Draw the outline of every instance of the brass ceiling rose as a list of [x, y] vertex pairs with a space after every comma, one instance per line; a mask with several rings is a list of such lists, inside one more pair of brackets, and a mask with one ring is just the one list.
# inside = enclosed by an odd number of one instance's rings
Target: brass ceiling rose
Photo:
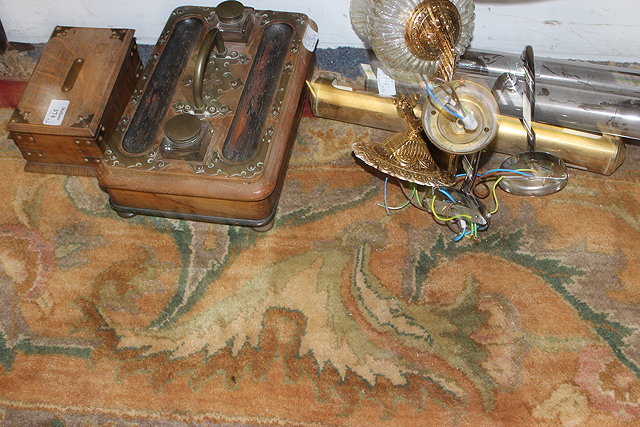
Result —
[[452, 2], [448, 0], [425, 0], [415, 8], [407, 22], [405, 30], [405, 40], [409, 51], [417, 57], [424, 60], [438, 60], [443, 54], [447, 56], [453, 55], [453, 50], [460, 38], [462, 25], [460, 13]]
[[[422, 124], [428, 139], [438, 148], [448, 153], [463, 155], [478, 152], [487, 146], [494, 138], [498, 130], [498, 123], [496, 118], [499, 113], [497, 102], [491, 92], [482, 85], [469, 81], [463, 80], [452, 82], [457, 86], [455, 90], [460, 102], [465, 108], [468, 114], [472, 114], [477, 123], [476, 128], [471, 130], [465, 128], [461, 120], [443, 111], [440, 106], [432, 101], [426, 102], [423, 106]], [[451, 95], [444, 85], [434, 88], [434, 94], [446, 104]]]

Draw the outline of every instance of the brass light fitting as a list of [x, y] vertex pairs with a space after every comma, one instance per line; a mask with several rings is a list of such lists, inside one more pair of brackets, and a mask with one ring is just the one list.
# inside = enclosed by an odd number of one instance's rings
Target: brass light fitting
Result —
[[[308, 83], [312, 110], [315, 116], [397, 132], [408, 133], [412, 131], [407, 122], [399, 113], [393, 99], [380, 96], [372, 92], [345, 90], [335, 87], [331, 78], [320, 77]], [[533, 123], [538, 148], [561, 157], [569, 164], [578, 168], [605, 175], [611, 175], [625, 160], [626, 149], [623, 140], [617, 136], [588, 133], [540, 123]], [[517, 118], [499, 115], [497, 134], [493, 141], [487, 146], [487, 150], [507, 154], [514, 154], [526, 149], [527, 143], [526, 132]], [[417, 105], [414, 109], [414, 115], [422, 117], [422, 105]]]
[[403, 117], [408, 125], [408, 132], [397, 133], [380, 145], [369, 141], [361, 141], [354, 144], [353, 149], [355, 155], [369, 165], [391, 176], [421, 185], [436, 186], [449, 186], [453, 184], [456, 164], [447, 160], [447, 170], [441, 168], [431, 154], [429, 147], [424, 138], [420, 121], [415, 115], [414, 110], [418, 101], [418, 96], [407, 96], [395, 100], [396, 109], [398, 116]]
[[425, 0], [414, 9], [406, 23], [404, 36], [407, 47], [412, 54], [421, 59], [428, 60], [441, 60], [439, 71], [440, 76], [449, 81], [454, 71], [456, 54], [454, 49], [460, 38], [462, 27], [461, 16], [455, 5], [448, 0]]

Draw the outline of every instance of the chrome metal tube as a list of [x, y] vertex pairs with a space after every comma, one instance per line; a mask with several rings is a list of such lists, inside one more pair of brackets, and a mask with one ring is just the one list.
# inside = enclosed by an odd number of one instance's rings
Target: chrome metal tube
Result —
[[[560, 60], [545, 58], [536, 58], [536, 103], [534, 115], [537, 122], [597, 133], [605, 133], [622, 137], [640, 140], [640, 69], [635, 69], [607, 66], [584, 62]], [[484, 85], [494, 92], [501, 114], [514, 117], [522, 117], [522, 94], [524, 86], [524, 70], [520, 56], [515, 54], [469, 50], [459, 59], [456, 78], [472, 80]], [[417, 87], [396, 86], [399, 93], [419, 91]], [[375, 69], [379, 66], [379, 62], [374, 60], [371, 65]]]
[[[595, 133], [602, 133], [634, 139], [640, 139], [640, 98], [622, 95], [617, 93], [588, 91], [576, 86], [565, 86], [542, 84], [536, 81], [536, 90], [535, 121], [542, 123]], [[495, 88], [495, 80], [486, 76], [468, 75], [459, 72], [458, 78], [473, 80], [490, 88], [494, 87], [493, 92], [498, 103], [501, 114], [518, 118], [522, 116], [522, 88], [520, 84], [515, 88]]]
[[[623, 68], [580, 61], [571, 61], [536, 57], [536, 82], [543, 85], [573, 87], [587, 91], [606, 92], [635, 97], [640, 97], [640, 69]], [[481, 75], [496, 78], [505, 73], [511, 73], [521, 78], [525, 75], [519, 55], [495, 52], [468, 50], [460, 59], [457, 66], [459, 72]]]

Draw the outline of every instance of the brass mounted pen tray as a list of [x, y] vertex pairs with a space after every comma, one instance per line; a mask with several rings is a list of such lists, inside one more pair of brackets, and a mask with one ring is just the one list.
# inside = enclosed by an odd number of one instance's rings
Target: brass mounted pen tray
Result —
[[173, 11], [144, 70], [113, 137], [106, 143], [104, 159], [99, 171], [100, 182], [109, 194], [112, 207], [123, 216], [145, 214], [258, 227], [267, 226], [273, 219], [300, 113], [301, 95], [313, 58], [313, 49], [307, 41], [316, 34], [315, 23], [302, 14], [296, 13], [254, 10], [231, 0], [215, 8], [181, 7]]

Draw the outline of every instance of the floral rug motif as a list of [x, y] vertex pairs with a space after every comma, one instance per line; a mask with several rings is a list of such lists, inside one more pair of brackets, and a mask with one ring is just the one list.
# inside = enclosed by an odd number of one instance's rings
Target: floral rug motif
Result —
[[[382, 207], [384, 180], [358, 163], [351, 154], [351, 144], [363, 139], [384, 140], [387, 132], [310, 117], [302, 119], [273, 230], [262, 234], [245, 228], [141, 216], [127, 220], [116, 216], [94, 178], [24, 173], [22, 155], [4, 131], [12, 104], [5, 100], [0, 111], [0, 302], [0, 418], [5, 425], [162, 424], [409, 426], [578, 425], [629, 425], [640, 421], [640, 147], [630, 143], [627, 162], [611, 177], [574, 170], [564, 191], [543, 198], [521, 198], [499, 192], [501, 209], [478, 241], [453, 242], [454, 235], [421, 210], [407, 208], [388, 215]], [[390, 203], [402, 203], [401, 191], [392, 184], [387, 191]]]

